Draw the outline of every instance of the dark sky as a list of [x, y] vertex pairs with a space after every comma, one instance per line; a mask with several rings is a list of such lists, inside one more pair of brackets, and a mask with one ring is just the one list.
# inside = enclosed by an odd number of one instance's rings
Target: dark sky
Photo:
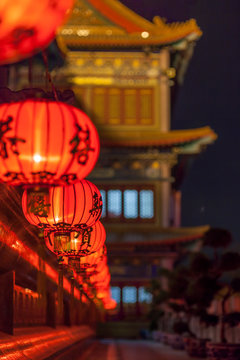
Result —
[[183, 21], [194, 17], [203, 32], [203, 36], [197, 43], [194, 54], [185, 77], [184, 84], [180, 90], [175, 108], [172, 117], [172, 128], [176, 129], [193, 128], [209, 125], [218, 135], [217, 141], [206, 149], [194, 162], [184, 182], [182, 189], [183, 196], [182, 205], [182, 226], [191, 226], [209, 224], [214, 227], [222, 227], [232, 231], [235, 241], [240, 243], [240, 115], [240, 0], [122, 0], [123, 3], [139, 14], [150, 20], [156, 15], [166, 18], [169, 22], [174, 21]]

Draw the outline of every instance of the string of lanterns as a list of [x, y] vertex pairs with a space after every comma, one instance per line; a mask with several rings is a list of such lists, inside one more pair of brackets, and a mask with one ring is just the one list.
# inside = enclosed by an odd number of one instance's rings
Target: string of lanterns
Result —
[[[99, 152], [99, 139], [96, 128], [86, 114], [74, 107], [55, 100], [41, 99], [30, 99], [1, 104], [0, 109], [0, 180], [12, 186], [22, 186], [24, 190], [22, 198], [22, 207], [24, 215], [29, 222], [43, 230], [45, 243], [48, 249], [56, 255], [60, 265], [66, 264], [86, 281], [90, 282], [96, 289], [103, 289], [107, 291], [106, 295], [109, 301], [105, 300], [108, 305], [110, 301], [110, 276], [107, 265], [106, 254], [103, 249], [106, 237], [105, 229], [99, 220], [102, 212], [102, 199], [101, 194], [97, 187], [89, 181], [84, 179], [92, 170], [98, 158]], [[61, 284], [63, 275], [60, 271], [59, 283]], [[104, 283], [101, 275], [105, 278]]]
[[[110, 295], [110, 276], [107, 264], [107, 259], [105, 243], [106, 235], [105, 229], [99, 220], [102, 212], [102, 197], [96, 186], [90, 182], [83, 179], [93, 170], [99, 155], [100, 146], [97, 130], [87, 115], [75, 107], [58, 100], [58, 95], [51, 81], [50, 75], [47, 70], [46, 57], [43, 56], [45, 61], [47, 77], [52, 85], [55, 101], [41, 97], [37, 97], [10, 101], [7, 95], [7, 102], [0, 104], [0, 181], [11, 186], [22, 186], [24, 190], [22, 200], [22, 209], [27, 220], [32, 224], [43, 230], [44, 238], [47, 248], [57, 256], [59, 264], [68, 267], [82, 285], [82, 282], [94, 284], [96, 295], [108, 309], [116, 306]], [[57, 29], [66, 19], [75, 0], [43, 0], [37, 5], [31, 0], [20, 0], [16, 3], [9, 0], [3, 0], [0, 5], [0, 41], [1, 45], [0, 64], [7, 64], [33, 56], [49, 44], [54, 37]], [[62, 285], [62, 272], [60, 267], [59, 285]], [[62, 296], [60, 288], [58, 296]], [[25, 88], [24, 94], [28, 93]]]

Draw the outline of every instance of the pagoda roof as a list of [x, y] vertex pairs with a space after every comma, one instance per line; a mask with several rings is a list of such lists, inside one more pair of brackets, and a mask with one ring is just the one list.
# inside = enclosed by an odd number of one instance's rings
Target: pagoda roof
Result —
[[122, 228], [118, 228], [114, 230], [112, 227], [105, 224], [107, 229], [107, 241], [109, 250], [117, 250], [121, 251], [121, 249], [127, 250], [127, 248], [131, 249], [136, 247], [136, 246], [141, 248], [147, 246], [160, 248], [162, 247], [175, 246], [187, 243], [190, 243], [196, 240], [201, 239], [206, 231], [209, 230], [209, 226], [207, 225], [189, 228], [165, 228], [153, 229], [149, 232], [149, 228], [142, 228], [139, 232], [139, 227], [135, 229], [134, 228], [125, 232]]
[[115, 47], [135, 47], [156, 46], [177, 45], [198, 39], [203, 34], [193, 18], [185, 22], [166, 23], [165, 20], [157, 16], [151, 22], [140, 16], [117, 0], [77, 0], [75, 6], [67, 23], [58, 30], [57, 40], [59, 47], [66, 53], [69, 49], [76, 50], [85, 48], [104, 47], [102, 48]]
[[216, 140], [217, 136], [215, 132], [209, 127], [205, 125], [205, 127], [195, 129], [179, 130], [174, 130], [166, 132], [152, 132], [151, 134], [147, 133], [147, 135], [141, 134], [137, 132], [131, 132], [131, 137], [127, 136], [126, 132], [119, 131], [115, 138], [112, 133], [106, 134], [108, 133], [101, 134], [101, 145], [108, 147], [146, 147], [150, 146], [157, 147], [177, 147], [176, 151], [180, 153], [183, 152], [185, 153], [188, 152], [190, 153], [199, 152], [202, 146], [207, 145], [212, 143]]

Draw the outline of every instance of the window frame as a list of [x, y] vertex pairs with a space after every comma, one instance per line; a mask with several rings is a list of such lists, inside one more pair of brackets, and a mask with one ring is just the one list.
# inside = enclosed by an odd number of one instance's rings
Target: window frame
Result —
[[[105, 190], [106, 202], [105, 208], [106, 210], [106, 215], [101, 218], [104, 222], [109, 223], [118, 223], [122, 222], [127, 223], [154, 223], [156, 220], [156, 187], [152, 184], [111, 184], [113, 185], [107, 184], [102, 184], [98, 187], [100, 191]], [[137, 199], [138, 205], [138, 214], [136, 218], [128, 218], [124, 217], [124, 190], [137, 190], [138, 195]], [[140, 190], [151, 190], [153, 193], [153, 218], [146, 218], [140, 217]], [[119, 217], [109, 217], [108, 212], [108, 190], [120, 190], [122, 194], [121, 197], [121, 213]]]

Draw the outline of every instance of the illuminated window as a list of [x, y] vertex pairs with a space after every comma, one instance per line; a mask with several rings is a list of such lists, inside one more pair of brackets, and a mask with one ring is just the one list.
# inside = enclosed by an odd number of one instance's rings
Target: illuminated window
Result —
[[136, 287], [130, 286], [125, 286], [123, 289], [123, 302], [126, 303], [136, 303], [137, 297], [137, 292]]
[[138, 294], [140, 304], [141, 303], [148, 303], [148, 304], [152, 302], [152, 294], [148, 293], [144, 287], [139, 287]]
[[154, 204], [153, 191], [151, 190], [141, 190], [139, 195], [140, 197], [140, 217], [143, 218], [153, 218], [154, 214]]
[[112, 287], [111, 288], [111, 294], [113, 299], [118, 303], [120, 303], [120, 288], [116, 286]]
[[122, 185], [117, 188], [114, 188], [110, 186], [104, 186], [104, 188], [100, 190], [102, 195], [103, 202], [103, 206], [102, 217], [104, 220], [115, 221], [128, 221], [132, 222], [137, 221], [149, 221], [153, 222], [155, 214], [154, 211], [154, 188], [147, 185], [145, 186], [134, 187], [126, 185]]
[[137, 190], [125, 190], [124, 193], [124, 217], [127, 218], [131, 219], [130, 218], [134, 219], [138, 217], [138, 194]]
[[122, 211], [122, 194], [121, 190], [117, 190], [117, 189], [115, 190], [109, 190], [108, 193], [108, 216], [113, 218], [118, 217], [121, 215]]

